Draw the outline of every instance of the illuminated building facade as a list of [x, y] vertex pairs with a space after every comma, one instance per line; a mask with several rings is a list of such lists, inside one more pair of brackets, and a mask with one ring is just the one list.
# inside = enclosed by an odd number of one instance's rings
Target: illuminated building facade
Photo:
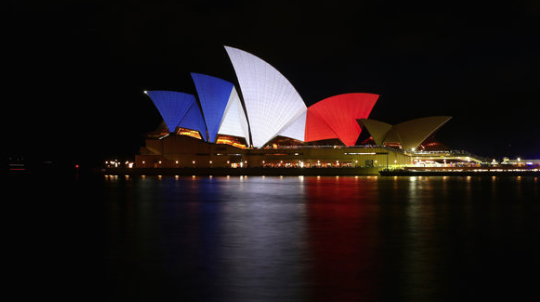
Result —
[[[238, 80], [240, 90], [231, 82], [208, 75], [196, 73], [191, 74], [197, 94], [168, 91], [146, 91], [165, 121], [159, 130], [147, 138], [146, 145], [136, 157], [136, 167], [341, 167], [384, 167], [411, 164], [411, 158], [402, 151], [417, 147], [450, 118], [437, 117], [414, 120], [393, 126], [367, 118], [378, 99], [379, 95], [370, 93], [346, 93], [327, 98], [307, 107], [300, 95], [293, 86], [279, 71], [263, 60], [247, 52], [236, 48], [225, 46]], [[363, 128], [372, 135], [372, 144], [365, 146], [356, 146]], [[399, 145], [395, 150], [387, 147]]]

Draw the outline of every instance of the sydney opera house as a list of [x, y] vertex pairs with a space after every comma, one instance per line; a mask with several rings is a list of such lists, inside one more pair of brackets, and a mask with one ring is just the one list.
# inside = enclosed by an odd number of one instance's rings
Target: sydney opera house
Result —
[[[292, 84], [275, 68], [257, 56], [236, 48], [225, 46], [237, 78], [238, 88], [232, 82], [209, 75], [191, 73], [196, 93], [169, 91], [145, 91], [163, 118], [161, 126], [147, 136], [145, 145], [136, 157], [135, 166], [143, 168], [200, 168], [221, 167], [225, 168], [258, 167], [358, 167], [371, 168], [408, 165], [418, 159], [418, 150], [445, 150], [444, 146], [434, 140], [433, 135], [450, 117], [441, 116], [416, 119], [394, 125], [368, 118], [380, 95], [369, 93], [346, 93], [326, 98], [308, 107]], [[362, 131], [368, 132], [363, 134], [364, 139], [359, 141]]]

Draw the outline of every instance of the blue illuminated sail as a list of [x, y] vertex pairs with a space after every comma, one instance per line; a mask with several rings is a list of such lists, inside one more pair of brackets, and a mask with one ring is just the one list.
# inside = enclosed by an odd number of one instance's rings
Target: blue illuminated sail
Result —
[[222, 123], [226, 108], [230, 98], [234, 85], [227, 81], [211, 76], [195, 73], [191, 73], [198, 94], [207, 128], [210, 142], [214, 143]]
[[151, 99], [163, 118], [170, 132], [174, 132], [176, 128], [194, 103], [196, 103], [195, 97], [193, 95], [179, 92], [169, 91], [144, 91]]
[[182, 120], [179, 123], [178, 127], [199, 131], [203, 140], [207, 142], [207, 134], [206, 127], [199, 105], [194, 101]]

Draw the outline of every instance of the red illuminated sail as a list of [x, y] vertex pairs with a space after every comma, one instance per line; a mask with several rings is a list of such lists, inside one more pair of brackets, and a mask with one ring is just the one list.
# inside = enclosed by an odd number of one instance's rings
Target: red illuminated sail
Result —
[[354, 146], [361, 132], [361, 129], [356, 120], [368, 117], [379, 96], [378, 94], [362, 93], [348, 93], [327, 98], [309, 107], [307, 111], [306, 128], [305, 141], [308, 142], [335, 138], [339, 139], [347, 146]]

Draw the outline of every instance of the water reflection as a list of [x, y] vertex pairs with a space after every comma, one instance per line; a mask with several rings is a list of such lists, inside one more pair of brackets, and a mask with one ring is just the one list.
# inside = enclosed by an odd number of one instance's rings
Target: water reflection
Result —
[[[525, 297], [523, 287], [532, 283], [521, 276], [520, 264], [538, 272], [538, 245], [530, 241], [540, 230], [536, 222], [539, 212], [538, 181], [534, 178], [517, 179], [452, 177], [257, 177], [183, 177], [142, 177], [105, 177], [108, 220], [108, 244], [109, 282], [114, 300], [253, 301], [453, 301], [465, 297], [477, 299], [504, 296]], [[495, 285], [505, 289], [495, 295], [487, 290]], [[514, 265], [500, 264], [509, 258], [514, 259]]]
[[313, 301], [357, 301], [358, 297], [368, 300], [377, 300], [380, 291], [381, 279], [379, 268], [381, 261], [379, 233], [376, 226], [380, 223], [379, 216], [379, 208], [374, 197], [378, 189], [378, 183], [366, 178], [360, 179], [353, 177], [317, 178], [315, 182], [308, 178], [305, 185], [308, 219], [309, 272], [308, 276], [313, 290], [310, 294]]

